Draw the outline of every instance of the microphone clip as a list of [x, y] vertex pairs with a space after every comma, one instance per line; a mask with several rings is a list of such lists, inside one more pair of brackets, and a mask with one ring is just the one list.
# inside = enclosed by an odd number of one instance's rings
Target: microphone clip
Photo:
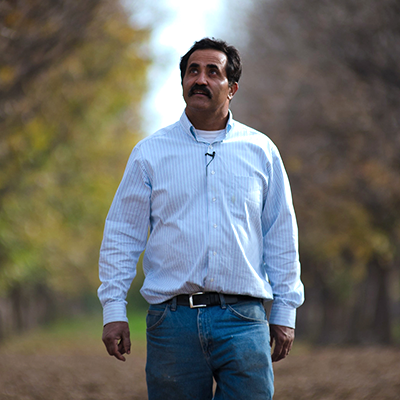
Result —
[[207, 163], [206, 168], [208, 167], [208, 166], [213, 160], [215, 156], [215, 150], [212, 154], [208, 153], [209, 152], [205, 153], [205, 156], [210, 156], [211, 158], [211, 160]]

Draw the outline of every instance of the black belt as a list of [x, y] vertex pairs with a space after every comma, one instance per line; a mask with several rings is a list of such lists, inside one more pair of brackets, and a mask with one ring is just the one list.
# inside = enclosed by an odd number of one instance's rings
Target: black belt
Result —
[[[220, 294], [216, 292], [199, 292], [190, 295], [186, 294], [179, 295], [175, 297], [178, 305], [189, 306], [190, 308], [194, 308], [205, 307], [210, 306], [221, 305], [221, 296], [222, 296], [226, 304], [234, 304], [240, 301], [261, 301], [261, 299], [249, 296], [243, 295], [238, 295]], [[172, 299], [167, 302], [174, 301]]]

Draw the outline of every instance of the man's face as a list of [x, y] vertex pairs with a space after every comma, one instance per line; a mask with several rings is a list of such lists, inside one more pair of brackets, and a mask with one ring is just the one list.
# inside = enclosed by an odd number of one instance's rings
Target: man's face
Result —
[[202, 112], [206, 111], [212, 113], [220, 111], [227, 113], [230, 101], [237, 89], [237, 84], [229, 86], [226, 70], [227, 56], [222, 52], [211, 49], [197, 50], [189, 57], [187, 68], [182, 82], [183, 90], [183, 96], [188, 109], [191, 113]]

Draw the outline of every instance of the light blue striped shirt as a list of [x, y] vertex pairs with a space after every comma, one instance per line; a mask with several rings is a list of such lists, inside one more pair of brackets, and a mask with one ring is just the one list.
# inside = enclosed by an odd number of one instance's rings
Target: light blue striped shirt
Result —
[[[136, 267], [140, 254], [145, 250], [143, 261], [145, 278], [141, 293], [150, 304], [161, 303], [179, 294], [189, 294], [201, 291], [211, 291], [229, 294], [239, 294], [274, 300], [269, 323], [295, 327], [296, 308], [302, 304], [304, 295], [300, 275], [297, 226], [288, 179], [278, 150], [268, 137], [234, 120], [230, 113], [226, 130], [210, 144], [196, 135], [194, 128], [184, 112], [179, 121], [140, 141], [133, 150], [107, 217], [100, 254], [100, 286], [98, 293], [104, 312], [104, 324], [115, 321], [126, 321], [126, 294], [136, 273]], [[215, 152], [215, 157], [205, 155]]]

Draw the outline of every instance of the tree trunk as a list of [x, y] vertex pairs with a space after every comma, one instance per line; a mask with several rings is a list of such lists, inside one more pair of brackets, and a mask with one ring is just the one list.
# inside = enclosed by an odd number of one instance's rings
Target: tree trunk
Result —
[[381, 266], [377, 261], [372, 266], [373, 273], [375, 277], [375, 281], [377, 286], [377, 293], [375, 311], [374, 319], [372, 328], [379, 343], [386, 344], [392, 344], [393, 340], [392, 333], [392, 325], [390, 307], [390, 297], [389, 286], [390, 268], [386, 266]]

